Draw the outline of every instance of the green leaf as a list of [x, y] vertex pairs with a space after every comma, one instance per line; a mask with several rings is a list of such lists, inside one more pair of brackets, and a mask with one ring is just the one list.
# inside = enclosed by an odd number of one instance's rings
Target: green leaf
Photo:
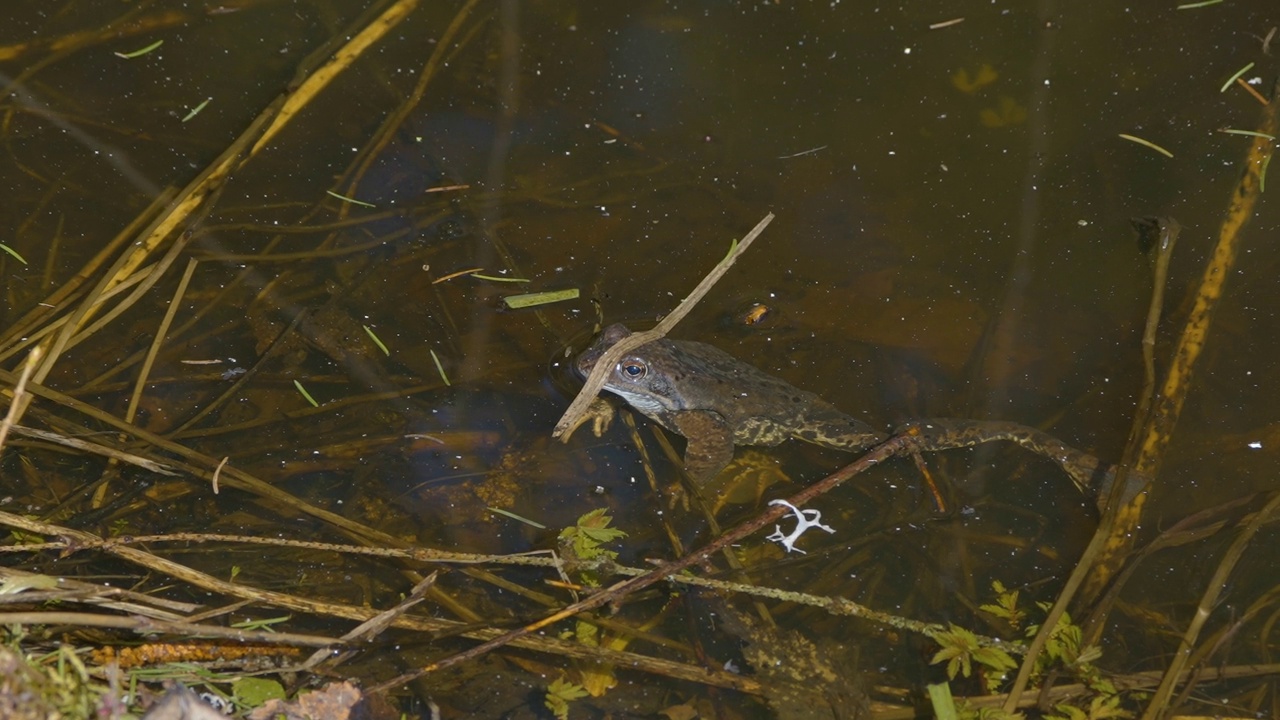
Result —
[[579, 620], [576, 624], [574, 636], [582, 644], [594, 647], [599, 647], [599, 629], [595, 625]]
[[607, 527], [612, 520], [602, 508], [581, 516], [574, 527], [567, 528], [560, 533], [560, 540], [571, 542], [574, 552], [582, 559], [595, 559], [604, 556], [612, 558], [617, 554], [600, 548], [602, 544], [626, 537], [626, 532], [619, 529]]
[[973, 652], [973, 660], [994, 671], [1001, 673], [1016, 668], [1018, 665], [1008, 653], [996, 647], [982, 647]]
[[587, 696], [588, 692], [584, 687], [570, 682], [561, 677], [553, 681], [548, 687], [544, 704], [559, 720], [567, 720], [570, 702]]
[[1019, 591], [1008, 591], [1000, 581], [992, 581], [992, 589], [996, 595], [996, 603], [980, 605], [980, 610], [1005, 620], [1016, 629], [1021, 626], [1025, 618], [1025, 613], [1018, 607]]
[[580, 292], [576, 287], [569, 289], [523, 294], [504, 297], [503, 301], [509, 309], [519, 309], [575, 299], [579, 298]]
[[238, 703], [249, 708], [257, 708], [272, 699], [284, 699], [285, 693], [280, 683], [270, 679], [251, 677], [237, 679], [232, 685], [233, 696]]
[[1133, 718], [1133, 713], [1119, 706], [1121, 699], [1117, 694], [1109, 697], [1095, 696], [1092, 700], [1088, 716], [1089, 720], [1109, 720], [1113, 718]]
[[1067, 704], [1060, 704], [1054, 707], [1057, 712], [1062, 713], [1059, 715], [1047, 715], [1045, 720], [1088, 720], [1088, 717], [1083, 710]]
[[158, 40], [140, 49], [130, 52], [114, 52], [113, 54], [123, 59], [131, 59], [145, 55], [157, 49], [164, 44], [164, 40]]
[[0, 243], [0, 250], [10, 255], [25, 265], [29, 264], [18, 252], [7, 245]]
[[934, 634], [933, 638], [942, 647], [932, 659], [930, 664], [936, 664], [948, 660], [947, 669], [948, 677], [954, 679], [959, 671], [966, 677], [970, 677], [972, 671], [971, 664], [972, 654], [980, 649], [977, 637], [974, 633], [956, 625], [951, 624], [948, 630]]

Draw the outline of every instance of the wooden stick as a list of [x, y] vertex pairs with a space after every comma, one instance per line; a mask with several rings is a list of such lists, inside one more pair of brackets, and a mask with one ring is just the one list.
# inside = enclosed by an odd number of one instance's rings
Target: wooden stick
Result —
[[651, 330], [633, 333], [604, 352], [586, 380], [582, 389], [557, 423], [551, 435], [564, 441], [568, 440], [567, 432], [578, 423], [589, 405], [603, 387], [606, 376], [624, 354], [644, 344], [664, 337], [678, 322], [684, 318], [748, 248], [774, 218], [774, 214], [770, 212], [740, 241], [733, 246], [727, 256], [721, 260], [680, 304]]

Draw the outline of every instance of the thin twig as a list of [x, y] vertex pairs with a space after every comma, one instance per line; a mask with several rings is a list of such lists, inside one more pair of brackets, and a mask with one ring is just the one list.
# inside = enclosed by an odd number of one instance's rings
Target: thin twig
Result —
[[[344, 642], [354, 644], [358, 643], [367, 644], [392, 625], [395, 620], [403, 616], [411, 609], [425, 599], [427, 591], [435, 584], [439, 571], [430, 574], [417, 584], [408, 595], [395, 606], [376, 615], [342, 636]], [[329, 672], [352, 655], [354, 651], [346, 651], [336, 654], [327, 649], [321, 649], [312, 654], [297, 670], [311, 670], [323, 663]]]
[[1141, 720], [1153, 720], [1163, 712], [1183, 674], [1200, 634], [1212, 611], [1218, 604], [1223, 593], [1227, 591], [1229, 579], [1248, 545], [1261, 527], [1272, 519], [1280, 508], [1280, 495], [1275, 495], [1259, 512], [1255, 513], [1237, 535], [1210, 580], [1192, 619], [1183, 634], [1158, 688], [1144, 712]]

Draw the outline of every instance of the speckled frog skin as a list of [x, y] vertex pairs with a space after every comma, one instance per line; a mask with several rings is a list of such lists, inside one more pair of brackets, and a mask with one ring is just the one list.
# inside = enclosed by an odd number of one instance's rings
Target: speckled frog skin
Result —
[[[625, 399], [636, 410], [686, 439], [685, 468], [696, 482], [706, 482], [732, 461], [735, 445], [774, 446], [793, 438], [832, 448], [857, 451], [884, 440], [885, 436], [812, 394], [769, 375], [712, 346], [699, 342], [664, 339], [642, 345], [621, 359], [606, 377], [605, 389]], [[605, 328], [594, 344], [577, 357], [577, 368], [584, 376], [591, 371], [604, 351], [631, 333], [624, 325], [615, 324]]]

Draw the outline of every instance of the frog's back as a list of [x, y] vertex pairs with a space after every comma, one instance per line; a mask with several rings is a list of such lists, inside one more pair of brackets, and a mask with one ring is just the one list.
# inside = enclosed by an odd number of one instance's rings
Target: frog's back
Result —
[[712, 346], [694, 341], [663, 340], [672, 365], [666, 372], [683, 372], [689, 374], [681, 385], [685, 390], [682, 400], [686, 409], [710, 410], [720, 414], [733, 429], [735, 444], [773, 446], [793, 437], [824, 446], [856, 450], [878, 441], [883, 437], [864, 423], [842, 412], [813, 393], [803, 390], [764, 372]]

